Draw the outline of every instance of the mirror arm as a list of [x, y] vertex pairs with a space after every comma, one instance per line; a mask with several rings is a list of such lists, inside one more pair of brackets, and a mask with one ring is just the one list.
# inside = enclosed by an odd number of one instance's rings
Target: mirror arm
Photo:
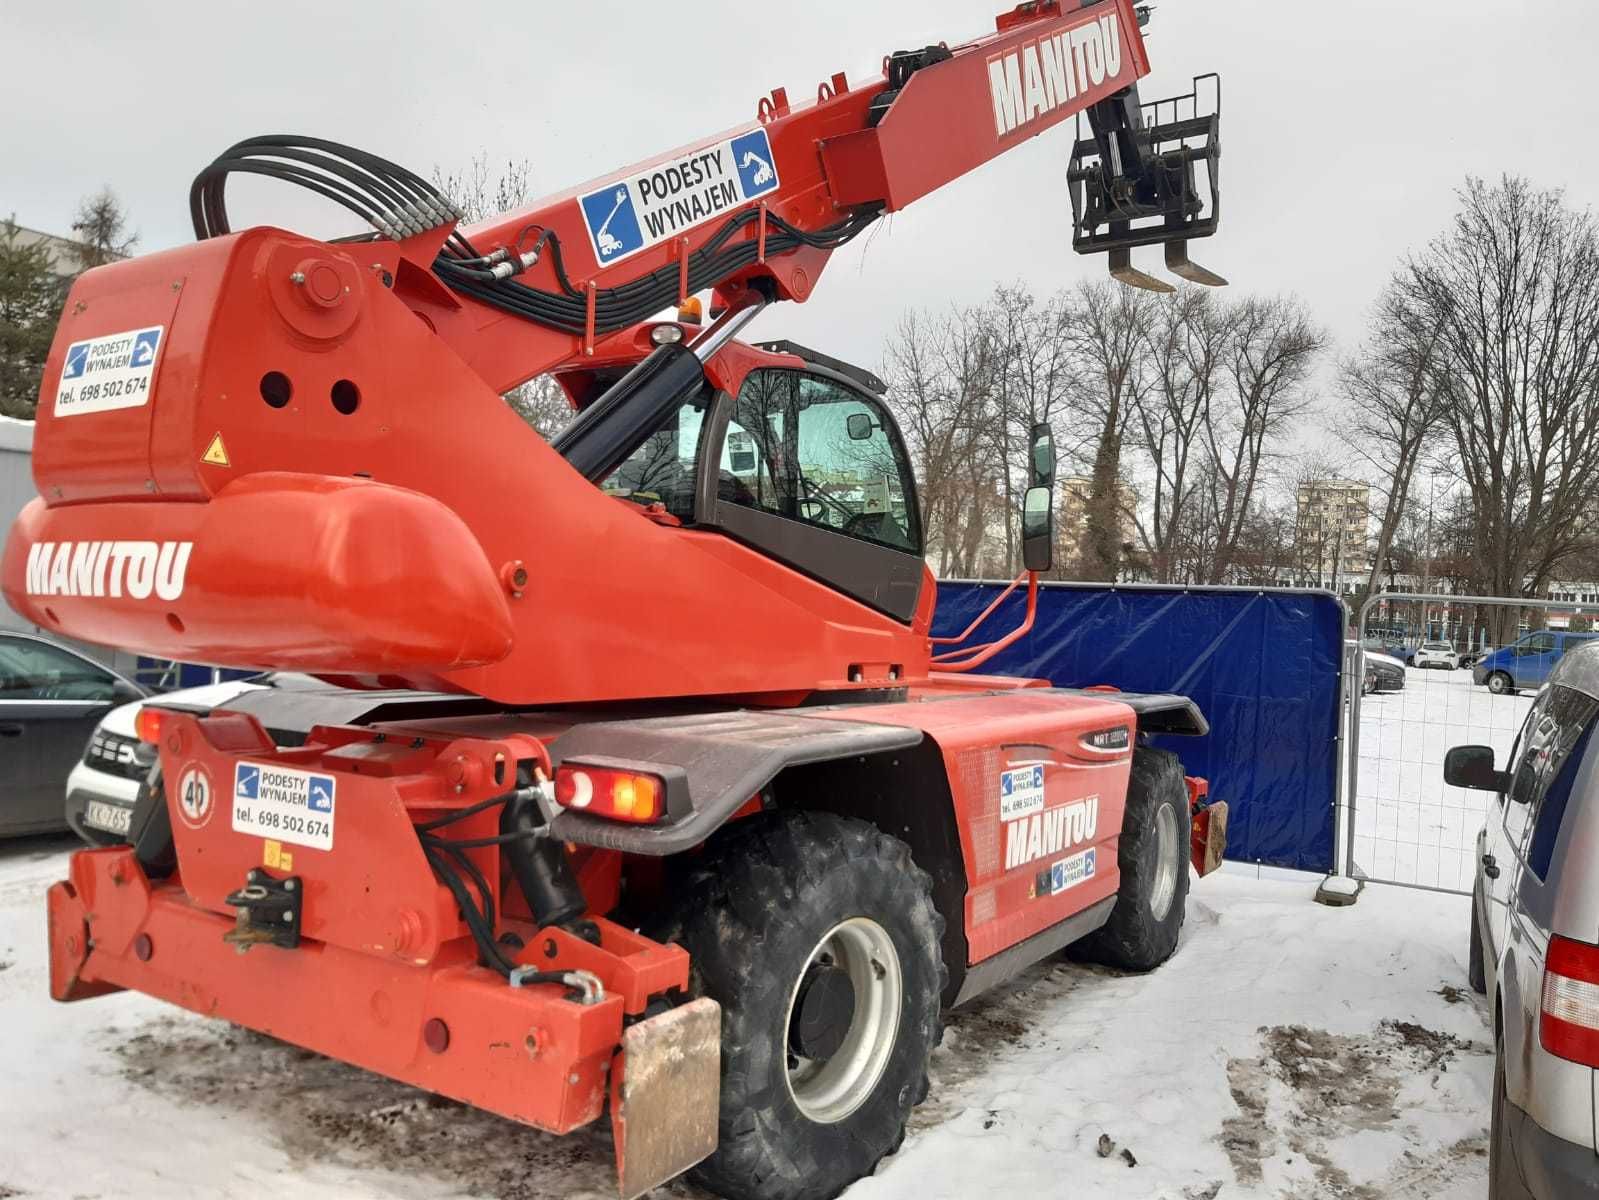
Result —
[[[1038, 590], [1038, 572], [1025, 571], [1014, 580], [999, 599], [1015, 590], [1025, 576], [1028, 585], [1025, 617], [1020, 625], [1000, 639], [982, 646], [947, 652], [932, 659], [932, 667], [947, 672], [960, 672], [970, 670], [984, 663], [1028, 633], [1032, 628], [1036, 613]], [[992, 604], [983, 616], [994, 608]]]

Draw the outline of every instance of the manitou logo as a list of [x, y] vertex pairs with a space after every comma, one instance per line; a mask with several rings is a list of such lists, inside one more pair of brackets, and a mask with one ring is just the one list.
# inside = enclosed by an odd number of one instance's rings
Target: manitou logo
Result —
[[192, 541], [84, 541], [80, 542], [39, 542], [30, 547], [26, 571], [26, 593], [38, 596], [128, 597], [141, 600], [154, 594], [164, 601], [176, 600], [183, 592], [187, 567], [193, 547]]
[[1097, 828], [1098, 795], [1094, 795], [1006, 824], [1005, 866], [1008, 870], [1093, 839]]
[[1067, 31], [1037, 39], [1011, 52], [987, 60], [996, 131], [1002, 137], [1050, 112], [1091, 88], [1120, 76], [1122, 61], [1119, 24], [1115, 15], [1107, 15]]

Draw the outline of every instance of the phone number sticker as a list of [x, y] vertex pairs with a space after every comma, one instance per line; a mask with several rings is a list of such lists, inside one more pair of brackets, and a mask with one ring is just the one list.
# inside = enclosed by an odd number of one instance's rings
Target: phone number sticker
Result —
[[334, 843], [336, 782], [333, 776], [286, 768], [240, 761], [235, 768], [232, 804], [232, 830], [322, 850], [332, 850]]
[[164, 339], [164, 325], [103, 336], [73, 343], [67, 349], [53, 408], [56, 418], [140, 406], [148, 402]]

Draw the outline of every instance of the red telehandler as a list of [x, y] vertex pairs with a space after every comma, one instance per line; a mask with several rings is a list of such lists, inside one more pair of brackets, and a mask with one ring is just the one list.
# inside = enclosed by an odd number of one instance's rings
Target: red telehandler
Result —
[[[899, 1147], [947, 1008], [1064, 948], [1135, 971], [1154, 968], [1175, 950], [1190, 877], [1219, 861], [1226, 813], [1150, 734], [1206, 732], [1191, 701], [974, 673], [1028, 630], [1052, 543], [1053, 444], [1037, 430], [1023, 512], [1026, 620], [1003, 636], [930, 637], [935, 595], [907, 452], [875, 376], [794, 344], [734, 340], [764, 305], [809, 297], [832, 252], [878, 220], [1068, 117], [1080, 124], [1067, 176], [1078, 249], [1105, 252], [1124, 283], [1168, 287], [1131, 266], [1131, 247], [1160, 244], [1177, 275], [1223, 283], [1187, 258], [1187, 240], [1215, 231], [1218, 115], [1201, 93], [1142, 104], [1144, 12], [1126, 0], [1021, 4], [979, 40], [888, 55], [883, 78], [822, 81], [812, 102], [763, 97], [755, 121], [468, 230], [440, 191], [386, 159], [311, 137], [267, 136], [238, 143], [200, 173], [190, 195], [199, 243], [96, 269], [74, 284], [46, 369], [33, 461], [39, 493], [11, 528], [2, 570], [8, 602], [46, 629], [175, 659], [310, 672], [339, 685], [419, 692], [356, 725], [307, 692], [254, 692], [213, 713], [146, 707], [139, 730], [160, 752], [126, 845], [80, 851], [48, 900], [52, 995], [65, 1002], [132, 988], [560, 1134], [610, 1115], [624, 1197], [689, 1170], [721, 1195], [769, 1200], [832, 1196]], [[305, 186], [361, 216], [372, 232], [332, 242], [228, 223], [223, 186], [240, 171]], [[543, 372], [560, 380], [576, 416], [546, 443], [500, 397]], [[686, 311], [707, 290], [714, 322], [701, 330]]]

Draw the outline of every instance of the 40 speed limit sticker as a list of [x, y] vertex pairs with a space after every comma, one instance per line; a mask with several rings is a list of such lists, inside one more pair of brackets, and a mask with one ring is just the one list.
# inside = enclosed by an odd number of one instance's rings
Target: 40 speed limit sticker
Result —
[[192, 763], [183, 769], [178, 778], [175, 796], [179, 815], [183, 822], [191, 828], [199, 829], [208, 823], [214, 809], [215, 792], [208, 771], [198, 763]]

